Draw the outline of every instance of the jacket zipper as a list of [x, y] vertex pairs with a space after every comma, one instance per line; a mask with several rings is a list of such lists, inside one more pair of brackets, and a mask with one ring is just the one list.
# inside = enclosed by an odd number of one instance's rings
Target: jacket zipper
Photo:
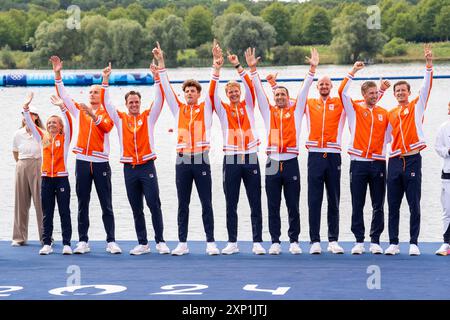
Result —
[[371, 127], [369, 140], [368, 147], [366, 153], [366, 158], [368, 158], [370, 148], [372, 139], [373, 127], [374, 121], [372, 109], [369, 108], [369, 110], [371, 114], [371, 120], [372, 118]]

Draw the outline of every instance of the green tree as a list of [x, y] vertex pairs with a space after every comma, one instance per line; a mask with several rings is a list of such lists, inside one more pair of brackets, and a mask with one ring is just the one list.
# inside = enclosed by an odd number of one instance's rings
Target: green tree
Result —
[[148, 16], [148, 12], [141, 5], [137, 3], [133, 3], [126, 8], [128, 18], [132, 20], [134, 20], [138, 22], [144, 27]]
[[263, 10], [261, 13], [262, 18], [269, 23], [275, 28], [276, 34], [276, 44], [282, 44], [287, 41], [289, 41], [291, 30], [290, 12], [285, 5], [278, 2], [274, 2]]
[[236, 3], [231, 3], [228, 7], [223, 13], [223, 14], [227, 14], [234, 13], [240, 14], [246, 11], [247, 11], [247, 9], [245, 5], [241, 3], [235, 2]]
[[11, 69], [15, 69], [16, 67], [16, 63], [14, 59], [13, 55], [10, 50], [9, 46], [5, 46], [0, 52], [0, 61], [2, 68]]
[[84, 65], [89, 68], [100, 68], [103, 66], [113, 58], [110, 47], [112, 46], [111, 40], [109, 38], [108, 31], [111, 21], [102, 16], [95, 15], [93, 16], [86, 16], [81, 21], [81, 31], [85, 49], [83, 56]]
[[50, 22], [54, 22], [53, 21], [58, 19], [62, 19], [64, 20], [68, 18], [67, 11], [65, 10], [59, 10], [51, 14], [46, 20]]
[[9, 22], [4, 13], [0, 13], [0, 47], [2, 47], [8, 44], [11, 40], [11, 36], [10, 34], [8, 22]]
[[31, 5], [38, 6], [43, 9], [49, 10], [50, 11], [54, 11], [59, 9], [60, 7], [60, 1], [58, 0], [32, 0], [27, 2], [31, 3], [29, 4]]
[[214, 35], [222, 44], [224, 48], [229, 48], [236, 54], [242, 56], [245, 50], [249, 47], [255, 47], [257, 50], [257, 54], [264, 57], [268, 51], [275, 43], [275, 37], [276, 33], [274, 28], [260, 17], [256, 17], [247, 12], [240, 14], [230, 14], [216, 18], [214, 22], [213, 29]]
[[367, 27], [368, 16], [365, 11], [358, 11], [351, 14], [343, 14], [333, 21], [333, 34], [332, 47], [337, 53], [339, 63], [351, 63], [360, 59], [373, 57], [380, 52], [387, 39], [387, 37], [377, 29], [372, 30]]
[[126, 19], [118, 19], [110, 22], [107, 33], [109, 42], [111, 61], [117, 68], [125, 68], [132, 67], [139, 63], [145, 56], [149, 49], [145, 39], [145, 35], [144, 30], [138, 22]]
[[416, 38], [417, 32], [417, 25], [415, 17], [412, 12], [405, 12], [397, 15], [395, 20], [390, 29], [390, 35], [394, 37], [402, 38], [408, 41], [412, 41]]
[[48, 58], [52, 55], [58, 55], [64, 60], [71, 61], [75, 55], [79, 55], [84, 51], [82, 33], [76, 30], [67, 28], [65, 20], [57, 19], [50, 23], [44, 20], [38, 27], [32, 43], [35, 49], [30, 59], [31, 64], [36, 67], [48, 65]]
[[331, 21], [325, 9], [319, 7], [313, 10], [310, 10], [306, 16], [303, 32], [304, 36], [304, 44], [329, 44], [332, 38], [331, 29]]
[[145, 25], [146, 29], [150, 30], [155, 26], [160, 23], [171, 14], [174, 14], [174, 10], [172, 10], [168, 8], [159, 8], [152, 12], [148, 17]]
[[107, 18], [110, 20], [125, 19], [129, 18], [128, 13], [128, 12], [125, 8], [121, 7], [116, 7], [108, 13]]
[[150, 17], [158, 21], [162, 21], [169, 16], [169, 15], [174, 14], [174, 10], [171, 9], [167, 7], [168, 8], [160, 8], [156, 10], [151, 13]]
[[276, 46], [272, 48], [271, 47], [272, 59], [272, 63], [276, 65], [288, 65], [289, 59], [289, 48], [290, 46], [288, 42], [285, 42], [284, 44], [280, 46]]
[[417, 40], [422, 41], [435, 41], [439, 39], [439, 36], [432, 31], [436, 29], [435, 28], [436, 17], [440, 14], [441, 8], [444, 6], [450, 5], [450, 0], [421, 0], [415, 8], [417, 15], [417, 22], [418, 26], [417, 31]]
[[160, 23], [151, 26], [149, 30], [151, 43], [153, 44], [157, 41], [159, 41], [165, 53], [166, 61], [169, 66], [176, 66], [176, 63], [178, 50], [184, 49], [187, 47], [188, 39], [187, 31], [185, 27], [182, 19], [174, 15], [170, 15]]
[[241, 14], [233, 13], [231, 14], [227, 14], [219, 16], [215, 18], [213, 24], [212, 29], [214, 37], [219, 40], [222, 44], [229, 30], [232, 26], [237, 24], [239, 22]]
[[34, 6], [33, 5], [27, 13], [27, 24], [26, 22], [24, 41], [29, 41], [29, 39], [33, 37], [37, 28], [41, 22], [47, 19], [47, 14], [44, 10]]
[[8, 10], [10, 11], [0, 13], [0, 45], [4, 45], [7, 44], [13, 50], [20, 50], [25, 43], [26, 30], [27, 20], [27, 14], [23, 11], [15, 9]]
[[211, 28], [213, 20], [212, 14], [209, 10], [202, 6], [195, 6], [189, 10], [187, 15], [185, 19], [186, 26], [189, 32], [190, 42], [190, 47], [196, 47], [212, 39], [212, 32]]
[[[390, 37], [399, 36], [395, 34], [394, 27], [393, 27], [395, 22], [398, 18], [398, 15], [409, 12], [412, 5], [405, 0], [382, 0], [379, 4], [381, 12], [381, 22], [382, 32]], [[417, 23], [415, 19], [413, 19], [414, 23]], [[402, 27], [397, 25], [396, 28]]]
[[309, 13], [309, 8], [310, 7], [302, 5], [304, 6], [298, 6], [294, 12], [291, 19], [291, 30], [290, 43], [296, 45], [300, 45], [304, 43], [304, 36], [303, 31], [307, 14]]
[[435, 23], [435, 31], [436, 33], [440, 38], [442, 40], [448, 41], [450, 37], [450, 5], [449, 5], [442, 7], [440, 13], [436, 16]]
[[213, 42], [206, 42], [199, 46], [195, 49], [196, 54], [199, 59], [211, 59], [212, 43]]
[[407, 45], [405, 40], [401, 38], [394, 38], [384, 45], [382, 53], [383, 53], [383, 56], [388, 57], [405, 55], [407, 52]]

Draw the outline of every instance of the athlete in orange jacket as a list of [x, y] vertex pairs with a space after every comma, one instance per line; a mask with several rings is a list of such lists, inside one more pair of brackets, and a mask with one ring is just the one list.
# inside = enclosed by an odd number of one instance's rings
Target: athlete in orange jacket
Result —
[[130, 255], [139, 255], [149, 253], [150, 249], [148, 243], [143, 204], [144, 196], [152, 216], [152, 223], [155, 234], [156, 249], [161, 254], [168, 254], [170, 251], [163, 238], [163, 221], [157, 175], [154, 161], [156, 157], [154, 142], [154, 128], [161, 111], [164, 101], [156, 65], [150, 67], [154, 77], [155, 99], [150, 108], [141, 112], [141, 96], [139, 92], [131, 91], [125, 95], [125, 101], [128, 112], [124, 112], [117, 110], [109, 96], [108, 82], [111, 71], [111, 64], [103, 70], [103, 79], [104, 95], [102, 95], [102, 101], [108, 113], [116, 126], [119, 137], [121, 156], [120, 160], [124, 165], [124, 175], [128, 199], [132, 208], [136, 232], [139, 244], [130, 251]]
[[314, 73], [319, 62], [319, 56], [316, 49], [311, 49], [311, 58], [308, 58], [310, 65], [310, 69], [296, 100], [294, 104], [290, 105], [288, 89], [284, 87], [279, 87], [274, 91], [275, 106], [270, 104], [262, 86], [260, 78], [256, 71], [256, 66], [259, 59], [255, 57], [255, 52], [249, 48], [246, 53], [247, 61], [251, 70], [257, 98], [259, 106], [265, 125], [268, 138], [266, 171], [265, 180], [269, 214], [269, 230], [272, 240], [272, 245], [269, 250], [269, 254], [281, 254], [280, 238], [281, 230], [280, 214], [281, 194], [283, 188], [289, 217], [289, 228], [288, 232], [290, 244], [289, 251], [293, 254], [300, 254], [302, 251], [298, 243], [298, 238], [300, 231], [299, 201], [300, 193], [300, 173], [298, 164], [299, 140], [302, 119], [306, 105], [309, 89], [313, 81]]
[[101, 85], [92, 85], [89, 90], [89, 101], [88, 105], [78, 103], [73, 100], [65, 88], [60, 74], [64, 63], [56, 56], [52, 56], [50, 60], [55, 74], [55, 85], [57, 94], [61, 97], [69, 111], [78, 123], [78, 135], [76, 145], [72, 150], [76, 155], [76, 165], [75, 169], [76, 183], [76, 190], [78, 201], [78, 227], [79, 241], [74, 251], [75, 254], [82, 254], [90, 252], [88, 233], [90, 223], [89, 218], [89, 207], [92, 185], [94, 181], [102, 212], [102, 218], [106, 235], [107, 246], [106, 251], [114, 254], [121, 253], [121, 248], [115, 243], [115, 224], [112, 203], [111, 170], [109, 163], [109, 133], [113, 127], [113, 123], [101, 103]]
[[351, 229], [357, 241], [351, 251], [352, 254], [361, 254], [365, 252], [364, 243], [365, 230], [364, 223], [364, 206], [366, 197], [367, 185], [369, 185], [373, 211], [370, 235], [371, 239], [370, 251], [374, 254], [381, 254], [382, 250], [379, 244], [381, 234], [384, 228], [384, 207], [386, 184], [386, 145], [389, 141], [390, 135], [388, 116], [388, 111], [376, 105], [379, 99], [379, 93], [376, 83], [372, 81], [367, 81], [362, 84], [361, 90], [364, 100], [352, 100], [349, 94], [349, 89], [356, 72], [364, 68], [364, 62], [356, 62], [352, 70], [340, 85], [339, 92], [348, 120], [351, 136], [348, 152], [351, 156], [350, 177], [350, 185], [352, 200], [352, 225]]
[[[306, 142], [306, 146], [308, 150], [308, 200], [310, 236], [311, 243], [310, 254], [320, 254], [322, 250], [320, 243], [321, 210], [323, 199], [323, 188], [326, 187], [327, 193], [328, 210], [327, 214], [328, 220], [328, 237], [329, 243], [327, 251], [337, 254], [342, 254], [345, 250], [338, 244], [339, 226], [339, 211], [341, 168], [341, 139], [346, 116], [340, 97], [330, 97], [330, 93], [333, 86], [331, 80], [327, 75], [318, 79], [317, 88], [321, 98], [309, 98], [305, 110], [309, 136]], [[277, 89], [276, 76], [271, 74], [266, 77], [273, 90]], [[379, 94], [380, 99], [386, 88], [386, 81], [381, 81]]]
[[388, 169], [387, 188], [387, 193], [389, 212], [389, 234], [390, 244], [385, 253], [389, 255], [399, 254], [399, 226], [400, 206], [405, 193], [410, 211], [410, 242], [409, 255], [420, 255], [420, 251], [417, 245], [420, 228], [420, 213], [421, 183], [422, 175], [421, 171], [422, 163], [420, 152], [426, 146], [423, 128], [423, 120], [432, 85], [433, 69], [433, 60], [431, 47], [426, 45], [424, 49], [424, 54], [426, 62], [426, 69], [424, 79], [418, 96], [410, 102], [409, 98], [411, 94], [409, 82], [401, 81], [394, 84], [394, 95], [397, 100], [398, 105], [389, 111], [389, 121], [392, 128], [392, 137], [391, 150]]
[[202, 206], [202, 218], [207, 241], [206, 254], [211, 255], [221, 254], [215, 243], [214, 234], [214, 221], [212, 203], [212, 188], [211, 171], [208, 157], [212, 119], [212, 104], [209, 93], [204, 102], [199, 103], [202, 87], [196, 80], [186, 80], [182, 86], [186, 103], [181, 102], [170, 85], [165, 66], [163, 52], [157, 42], [157, 47], [153, 49], [154, 56], [158, 61], [163, 89], [170, 110], [175, 118], [177, 130], [177, 137], [176, 182], [178, 201], [178, 229], [179, 245], [172, 251], [172, 255], [183, 255], [189, 253], [187, 243], [189, 210], [189, 206], [193, 182], [195, 182]]
[[32, 121], [29, 110], [29, 106], [34, 95], [30, 93], [23, 107], [24, 115], [28, 127], [31, 131], [33, 136], [42, 146], [42, 172], [41, 195], [43, 214], [43, 223], [44, 227], [43, 236], [43, 247], [38, 253], [42, 255], [47, 255], [53, 252], [52, 245], [53, 221], [55, 205], [55, 197], [58, 204], [58, 210], [60, 215], [63, 243], [63, 254], [73, 254], [70, 245], [72, 231], [70, 213], [70, 186], [68, 178], [67, 165], [67, 158], [72, 135], [72, 122], [71, 117], [62, 100], [56, 96], [52, 96], [51, 101], [61, 109], [64, 121], [59, 116], [53, 115], [48, 118], [46, 125], [46, 131], [39, 127]]
[[236, 69], [245, 87], [245, 99], [241, 101], [241, 91], [240, 84], [235, 81], [229, 81], [225, 87], [225, 91], [230, 103], [223, 102], [219, 96], [218, 90], [220, 70], [223, 64], [222, 50], [216, 42], [213, 48], [214, 61], [214, 71], [211, 86], [213, 87], [210, 99], [221, 123], [224, 143], [223, 176], [223, 184], [226, 201], [226, 209], [228, 240], [227, 246], [222, 250], [222, 254], [231, 254], [239, 252], [237, 241], [237, 233], [238, 219], [237, 208], [239, 197], [241, 181], [244, 182], [251, 211], [251, 219], [253, 239], [253, 254], [265, 254], [266, 250], [261, 246], [262, 238], [261, 180], [260, 168], [258, 160], [257, 149], [260, 142], [256, 131], [254, 114], [255, 96], [253, 84], [249, 76], [240, 64], [237, 56], [228, 52], [228, 60]]

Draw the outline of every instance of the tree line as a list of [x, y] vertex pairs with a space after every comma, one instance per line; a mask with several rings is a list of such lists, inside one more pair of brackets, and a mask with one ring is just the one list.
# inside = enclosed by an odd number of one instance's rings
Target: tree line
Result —
[[[148, 63], [149, 49], [158, 40], [165, 49], [169, 66], [209, 63], [212, 38], [218, 39], [224, 48], [228, 48], [240, 56], [248, 46], [256, 47], [258, 54], [269, 64], [300, 64], [304, 62], [304, 45], [330, 45], [337, 54], [337, 63], [348, 63], [361, 59], [370, 59], [380, 52], [385, 56], [399, 55], [406, 51], [407, 42], [423, 42], [448, 41], [450, 34], [450, 0], [314, 0], [300, 3], [296, 1], [287, 2], [238, 0], [232, 1], [208, 0], [142, 0], [138, 1], [124, 0], [30, 0], [3, 0], [0, 4], [0, 47], [4, 49], [1, 59], [4, 64], [13, 58], [9, 50], [29, 51], [29, 67], [46, 67], [48, 56], [58, 54], [69, 67], [98, 68], [111, 60], [117, 68], [142, 67]], [[75, 11], [66, 11], [70, 5], [77, 5], [80, 9], [79, 14]], [[378, 5], [373, 12], [366, 10], [371, 5]], [[68, 27], [68, 18], [75, 23]], [[368, 21], [376, 27], [368, 28]]]

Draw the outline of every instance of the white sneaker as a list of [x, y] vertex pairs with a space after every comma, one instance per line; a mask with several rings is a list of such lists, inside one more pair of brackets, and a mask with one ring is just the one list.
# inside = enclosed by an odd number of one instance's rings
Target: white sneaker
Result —
[[170, 249], [168, 247], [165, 242], [161, 242], [156, 244], [156, 249], [159, 253], [160, 254], [168, 254], [170, 253]]
[[227, 255], [229, 255], [240, 252], [236, 242], [228, 242], [227, 246], [223, 249], [222, 249], [221, 253]]
[[190, 253], [186, 242], [179, 242], [179, 243], [175, 249], [170, 252], [172, 253], [170, 254], [179, 256]]
[[22, 242], [12, 240], [14, 241], [11, 242], [11, 246], [15, 247], [19, 247], [24, 245], [26, 243]]
[[369, 251], [373, 254], [383, 254], [383, 250], [381, 246], [379, 244], [375, 243], [371, 243], [370, 246]]
[[257, 255], [265, 255], [266, 253], [266, 249], [258, 242], [254, 242], [253, 245], [252, 252]]
[[39, 254], [42, 255], [47, 255], [53, 252], [53, 250], [51, 246], [49, 245], [45, 245], [40, 249]]
[[450, 250], [450, 245], [446, 243], [442, 244], [440, 248], [435, 252], [436, 255], [445, 256], [449, 255], [448, 254], [449, 248]]
[[108, 242], [107, 245], [106, 250], [108, 253], [115, 254], [121, 254], [122, 252], [121, 248], [118, 246], [116, 242]]
[[269, 254], [274, 255], [278, 255], [282, 252], [280, 243], [273, 243], [269, 249]]
[[220, 253], [220, 252], [215, 243], [216, 242], [207, 242], [206, 253], [209, 255], [219, 255]]
[[90, 252], [90, 248], [88, 243], [83, 241], [80, 241], [77, 245], [73, 253], [78, 254], [84, 254]]
[[364, 253], [365, 251], [364, 243], [359, 243], [357, 242], [351, 250], [351, 254], [356, 255], [360, 255]]
[[414, 244], [410, 244], [409, 253], [410, 256], [419, 256], [421, 254], [418, 246]]
[[332, 241], [331, 243], [330, 241], [327, 250], [329, 252], [330, 252], [334, 254], [342, 254], [344, 253], [344, 249], [339, 245], [337, 241]]
[[302, 253], [302, 249], [301, 248], [297, 242], [292, 242], [291, 244], [290, 242], [290, 247], [289, 249], [290, 253], [295, 255], [300, 254]]
[[385, 251], [385, 255], [395, 255], [400, 253], [400, 250], [399, 245], [391, 244]]
[[62, 252], [63, 255], [72, 255], [72, 250], [70, 246], [66, 245], [64, 245]]
[[312, 242], [309, 253], [312, 254], [321, 254], [322, 250], [320, 243], [321, 242], [314, 242], [313, 244]]
[[140, 255], [150, 253], [150, 248], [148, 244], [146, 245], [142, 245], [140, 244], [136, 246], [131, 250], [129, 251], [130, 255]]

